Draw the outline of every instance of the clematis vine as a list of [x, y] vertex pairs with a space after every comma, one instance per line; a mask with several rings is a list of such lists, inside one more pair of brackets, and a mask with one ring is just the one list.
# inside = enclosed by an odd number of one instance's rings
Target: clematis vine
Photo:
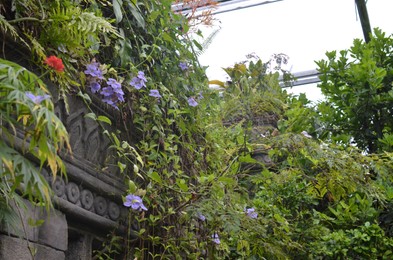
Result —
[[256, 219], [258, 217], [258, 213], [254, 211], [256, 210], [253, 208], [246, 209], [245, 207], [245, 212], [247, 215], [249, 217], [253, 219]]
[[98, 62], [93, 61], [93, 62], [87, 65], [86, 64], [86, 69], [84, 72], [85, 74], [89, 76], [90, 90], [91, 88], [92, 93], [94, 93], [98, 92], [101, 88], [101, 86], [99, 82], [104, 79], [102, 70], [100, 69], [99, 64]]
[[218, 234], [216, 233], [215, 232], [212, 236], [212, 241], [216, 244], [220, 244], [220, 240]]
[[143, 71], [139, 71], [137, 76], [131, 79], [130, 85], [134, 87], [138, 90], [142, 88], [142, 87], [146, 87], [146, 84], [147, 80]]
[[188, 67], [187, 63], [183, 62], [181, 62], [180, 61], [179, 66], [182, 71], [186, 71], [188, 68]]
[[113, 78], [109, 78], [107, 82], [107, 87], [104, 87], [100, 93], [100, 94], [104, 96], [103, 101], [104, 102], [108, 104], [117, 109], [118, 109], [117, 104], [119, 102], [124, 102], [124, 93], [122, 89], [121, 84], [114, 79]]
[[161, 98], [161, 96], [158, 90], [154, 89], [153, 89], [151, 90], [150, 91], [149, 96], [156, 97], [157, 98]]
[[189, 97], [188, 100], [188, 104], [193, 107], [197, 106], [198, 104], [198, 102], [193, 98], [195, 97]]
[[50, 98], [50, 95], [44, 94], [46, 95], [34, 95], [34, 94], [30, 92], [26, 92], [25, 95], [36, 104], [40, 104], [43, 101]]
[[141, 197], [137, 196], [137, 195], [130, 194], [126, 196], [125, 201], [123, 204], [125, 207], [131, 207], [133, 210], [142, 211], [142, 210], [147, 211], [147, 209], [144, 205]]
[[94, 61], [93, 62], [87, 65], [86, 66], [86, 70], [83, 72], [87, 75], [89, 75], [98, 79], [103, 79], [103, 73], [101, 69], [99, 67], [99, 63]]

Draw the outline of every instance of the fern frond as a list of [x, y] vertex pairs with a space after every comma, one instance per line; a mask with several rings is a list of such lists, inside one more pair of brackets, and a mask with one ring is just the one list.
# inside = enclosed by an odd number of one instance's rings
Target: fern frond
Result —
[[30, 47], [22, 37], [20, 37], [14, 26], [13, 26], [6, 20], [4, 16], [0, 14], [0, 26], [1, 32], [2, 30], [5, 35], [8, 31], [12, 38], [13, 38], [20, 41], [24, 44], [29, 48]]
[[100, 42], [100, 34], [118, 37], [121, 37], [115, 27], [111, 25], [109, 21], [102, 17], [97, 16], [93, 13], [89, 12], [84, 12], [78, 7], [71, 7], [63, 8], [57, 7], [50, 12], [48, 22], [45, 27], [45, 34], [41, 34], [41, 38], [44, 42], [48, 42], [57, 47], [66, 48], [73, 53], [78, 53], [82, 46], [87, 47], [91, 46], [95, 42]]
[[201, 45], [202, 47], [202, 49], [195, 54], [198, 56], [198, 57], [202, 55], [207, 49], [209, 47], [213, 40], [221, 29], [221, 27], [214, 31], [209, 35], [207, 37], [203, 42]]
[[28, 39], [29, 40], [31, 44], [31, 49], [33, 54], [34, 53], [35, 54], [39, 61], [41, 61], [45, 60], [46, 56], [46, 53], [44, 47], [38, 42], [36, 38], [30, 35], [26, 34], [25, 34]]
[[98, 31], [102, 32], [103, 33], [109, 33], [118, 37], [121, 37], [116, 28], [109, 23], [105, 18], [96, 16], [94, 13], [84, 12], [83, 12], [74, 20], [72, 22], [80, 20], [77, 24], [77, 28], [80, 30], [90, 33], [94, 33]]

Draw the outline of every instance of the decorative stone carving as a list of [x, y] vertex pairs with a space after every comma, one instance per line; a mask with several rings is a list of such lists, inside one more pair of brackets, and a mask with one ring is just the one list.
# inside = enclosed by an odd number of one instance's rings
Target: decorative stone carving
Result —
[[94, 207], [96, 214], [103, 216], [106, 214], [108, 206], [107, 208], [107, 204], [108, 205], [106, 200], [102, 197], [100, 196], [96, 196], [94, 200]]
[[81, 204], [83, 208], [87, 210], [91, 210], [94, 202], [94, 197], [91, 191], [84, 189], [81, 193]]
[[119, 218], [120, 214], [120, 209], [118, 205], [112, 202], [109, 202], [108, 213], [109, 217], [113, 220], [117, 220]]
[[72, 182], [69, 182], [66, 187], [67, 196], [68, 200], [69, 201], [75, 204], [79, 201], [80, 195], [79, 186]]
[[66, 186], [64, 180], [61, 178], [56, 178], [54, 182], [51, 182], [51, 187], [54, 192], [56, 196], [61, 197], [63, 197], [65, 193]]

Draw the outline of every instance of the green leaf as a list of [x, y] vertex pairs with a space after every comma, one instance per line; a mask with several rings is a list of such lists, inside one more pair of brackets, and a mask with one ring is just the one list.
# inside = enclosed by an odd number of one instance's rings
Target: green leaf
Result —
[[234, 184], [235, 182], [236, 181], [232, 178], [228, 177], [220, 177], [219, 176], [218, 181], [224, 183], [228, 185]]
[[170, 43], [174, 42], [173, 41], [172, 37], [167, 33], [165, 31], [162, 35], [163, 39], [168, 42]]
[[154, 172], [151, 173], [150, 176], [151, 179], [160, 184], [162, 184], [162, 180], [158, 173], [154, 171]]
[[80, 90], [77, 95], [78, 96], [82, 98], [90, 104], [91, 102], [92, 104], [92, 101], [88, 94], [87, 93], [83, 94]]
[[104, 116], [98, 116], [97, 119], [99, 121], [104, 122], [110, 125], [112, 124], [110, 119], [108, 117]]
[[188, 188], [187, 184], [186, 184], [184, 179], [176, 179], [176, 183], [181, 190], [185, 192], [189, 191], [188, 190]]
[[116, 19], [116, 23], [120, 23], [121, 22], [123, 18], [123, 14], [121, 9], [123, 2], [122, 0], [113, 0], [113, 8]]
[[88, 118], [89, 118], [95, 121], [97, 120], [97, 117], [95, 113], [89, 113], [87, 114], [83, 117]]
[[131, 180], [129, 180], [128, 191], [132, 194], [134, 194], [136, 192], [137, 188], [137, 187], [133, 181]]
[[128, 5], [129, 9], [136, 20], [139, 26], [144, 29], [145, 27], [145, 21], [138, 7], [133, 3], [129, 3]]

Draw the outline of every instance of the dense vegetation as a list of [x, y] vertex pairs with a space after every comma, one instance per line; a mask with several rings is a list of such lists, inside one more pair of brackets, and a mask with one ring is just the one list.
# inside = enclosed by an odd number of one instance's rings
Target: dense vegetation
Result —
[[[84, 100], [88, 106], [94, 100], [106, 104], [108, 111], [121, 116], [122, 133], [103, 131], [113, 143], [118, 168], [127, 180], [128, 191], [124, 196], [124, 206], [129, 208], [129, 236], [119, 238], [115, 231], [102, 250], [94, 252], [97, 259], [378, 259], [390, 259], [393, 254], [393, 242], [390, 217], [393, 194], [392, 178], [393, 162], [390, 115], [392, 99], [392, 38], [377, 30], [369, 44], [356, 39], [352, 48], [337, 59], [334, 52], [327, 53], [328, 61], [317, 62], [322, 73], [321, 89], [327, 97], [327, 102], [314, 106], [303, 96], [291, 96], [281, 89], [278, 78], [280, 67], [270, 72], [268, 65], [255, 57], [226, 69], [230, 80], [227, 84], [217, 82], [224, 88], [220, 90], [210, 89], [202, 67], [198, 63], [197, 56], [205, 46], [193, 39], [195, 19], [171, 11], [172, 1], [129, 0], [43, 1], [26, 1], [10, 0], [0, 4], [0, 28], [6, 43], [19, 44], [19, 48], [28, 52], [30, 65], [35, 69], [34, 73], [11, 61], [0, 59], [0, 122], [1, 130], [0, 149], [2, 164], [0, 168], [0, 219], [4, 222], [12, 222], [11, 204], [23, 197], [50, 208], [52, 193], [39, 168], [48, 166], [53, 175], [66, 174], [59, 151], [70, 153], [67, 132], [55, 114], [51, 96], [42, 79], [50, 80], [58, 85], [57, 97], [67, 103], [67, 96], [74, 95]], [[104, 125], [112, 123], [109, 117], [91, 112], [88, 116]], [[25, 149], [18, 150], [14, 142], [16, 134], [29, 141]], [[34, 168], [28, 158], [37, 158], [40, 167]]]

